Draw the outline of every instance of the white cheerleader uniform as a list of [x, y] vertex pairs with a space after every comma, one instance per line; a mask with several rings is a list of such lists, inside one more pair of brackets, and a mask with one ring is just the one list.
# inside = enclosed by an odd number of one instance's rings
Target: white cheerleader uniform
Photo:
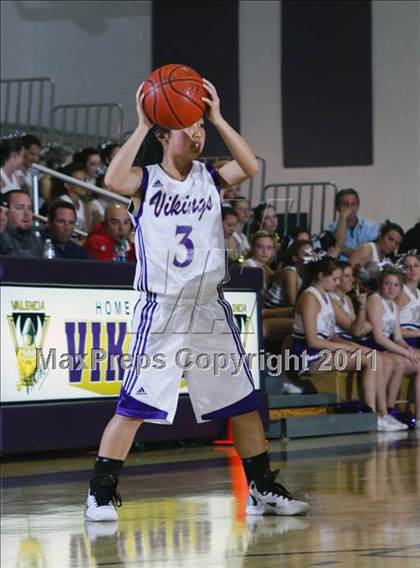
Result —
[[[302, 316], [295, 311], [293, 330], [292, 354], [299, 356], [299, 375], [309, 371], [309, 364], [317, 360], [321, 357], [321, 350], [309, 347], [306, 339]], [[311, 286], [305, 291], [314, 295], [318, 301], [321, 308], [317, 315], [316, 329], [318, 337], [328, 340], [335, 334], [335, 315], [331, 300], [327, 293], [324, 297], [315, 287]]]
[[[420, 291], [417, 289], [414, 294], [405, 284], [402, 292], [411, 300], [405, 306], [400, 309], [400, 324], [401, 328], [413, 330], [420, 330]], [[409, 338], [404, 338], [409, 345], [416, 348], [420, 348], [420, 338], [413, 337]]]

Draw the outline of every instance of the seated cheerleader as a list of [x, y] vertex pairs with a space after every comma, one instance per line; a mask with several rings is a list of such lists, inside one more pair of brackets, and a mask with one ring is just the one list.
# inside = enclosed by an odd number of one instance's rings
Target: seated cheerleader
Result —
[[405, 282], [403, 289], [398, 298], [398, 304], [400, 311], [400, 324], [402, 335], [407, 344], [420, 351], [420, 292], [418, 289], [420, 281], [420, 256], [416, 254], [417, 251], [410, 251], [404, 257], [402, 261], [402, 265], [405, 272]]
[[350, 264], [354, 267], [356, 266], [363, 267], [371, 263], [379, 264], [381, 262], [386, 258], [391, 257], [397, 250], [402, 240], [404, 233], [402, 229], [399, 225], [388, 220], [387, 219], [381, 227], [378, 238], [373, 242], [364, 243], [356, 249], [354, 249], [350, 255], [349, 260]]
[[274, 275], [272, 285], [268, 290], [265, 299], [265, 306], [269, 308], [290, 307], [295, 305], [299, 289], [302, 285], [304, 262], [305, 255], [313, 249], [309, 240], [297, 240], [291, 245], [286, 254], [284, 264]]
[[387, 400], [390, 407], [394, 407], [402, 380], [404, 375], [414, 376], [416, 395], [417, 424], [419, 424], [420, 412], [420, 402], [419, 398], [420, 386], [420, 352], [412, 348], [404, 339], [401, 331], [399, 309], [396, 302], [403, 289], [403, 279], [402, 272], [394, 266], [390, 266], [383, 269], [378, 279], [378, 291], [369, 297], [367, 303], [367, 315], [372, 327], [372, 336], [362, 341], [363, 345], [384, 353], [387, 357], [392, 359], [394, 364], [393, 374], [389, 383]]
[[[360, 293], [358, 287], [356, 287], [356, 292], [357, 312], [355, 311], [352, 300], [348, 294], [351, 292], [354, 280], [352, 267], [347, 261], [340, 261], [339, 264], [341, 271], [339, 284], [334, 292], [329, 293], [332, 300], [336, 320], [335, 331], [336, 335], [345, 341], [351, 342], [368, 335], [372, 331], [372, 327], [366, 318], [367, 293]], [[376, 357], [380, 359], [381, 364], [383, 371], [386, 385], [392, 377], [394, 365], [393, 361], [377, 352]], [[406, 430], [408, 428], [391, 415], [387, 418], [402, 430]]]
[[367, 293], [361, 293], [356, 289], [358, 309], [356, 314], [353, 304], [349, 295], [353, 287], [354, 279], [352, 266], [347, 261], [339, 261], [340, 275], [339, 283], [335, 291], [330, 293], [334, 309], [336, 321], [335, 333], [343, 339], [353, 341], [353, 338], [363, 337], [369, 334], [372, 328], [370, 323], [366, 320], [366, 311]]
[[[308, 373], [312, 375], [316, 375], [329, 370], [336, 370], [339, 363], [342, 371], [356, 370], [360, 364], [364, 400], [373, 410], [377, 409], [378, 414], [377, 429], [383, 431], [395, 431], [401, 427], [387, 414], [386, 393], [386, 377], [382, 363], [378, 358], [376, 362], [368, 350], [353, 342], [343, 340], [335, 334], [335, 316], [332, 301], [328, 293], [335, 291], [340, 281], [340, 270], [338, 261], [328, 256], [320, 257], [312, 252], [312, 257], [305, 267], [305, 277], [303, 286], [297, 302], [293, 330], [292, 354], [297, 355], [299, 359], [300, 374]], [[340, 361], [335, 355], [341, 352]]]

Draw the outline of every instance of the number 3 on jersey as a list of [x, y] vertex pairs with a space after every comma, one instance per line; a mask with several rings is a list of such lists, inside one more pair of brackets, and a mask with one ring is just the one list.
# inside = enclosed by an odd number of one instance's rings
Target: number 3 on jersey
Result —
[[183, 262], [179, 262], [175, 254], [173, 262], [175, 266], [180, 267], [186, 267], [192, 262], [194, 254], [194, 246], [192, 241], [188, 238], [192, 230], [192, 226], [184, 226], [178, 225], [176, 228], [176, 235], [183, 234], [182, 238], [178, 244], [186, 246], [186, 258]]

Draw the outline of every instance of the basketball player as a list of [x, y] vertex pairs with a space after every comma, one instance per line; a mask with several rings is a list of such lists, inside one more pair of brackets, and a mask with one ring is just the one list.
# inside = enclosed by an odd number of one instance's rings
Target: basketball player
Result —
[[[106, 186], [119, 193], [132, 196], [129, 211], [135, 229], [137, 264], [134, 286], [141, 293], [133, 313], [133, 330], [130, 352], [134, 359], [146, 354], [152, 359], [159, 354], [165, 364], [140, 369], [134, 365], [126, 371], [115, 415], [107, 425], [102, 438], [86, 503], [85, 518], [90, 521], [115, 521], [121, 501], [117, 488], [119, 474], [140, 425], [144, 422], [171, 424], [175, 415], [181, 378], [184, 373], [197, 422], [232, 417], [235, 447], [240, 455], [250, 487], [247, 508], [249, 514], [295, 515], [307, 512], [308, 504], [292, 497], [283, 486], [275, 482], [275, 473], [270, 471], [263, 427], [258, 411], [251, 372], [245, 361], [237, 374], [231, 367], [223, 369], [204, 369], [190, 363], [199, 353], [243, 356], [244, 352], [230, 306], [224, 297], [221, 285], [228, 277], [221, 216], [220, 189], [238, 185], [256, 173], [258, 166], [252, 150], [247, 143], [222, 117], [216, 88], [205, 79], [207, 117], [217, 130], [234, 158], [217, 171], [197, 160], [205, 144], [204, 120], [200, 120], [187, 129], [170, 131], [152, 126], [143, 109], [142, 83], [136, 96], [139, 125], [109, 165], [105, 180]], [[188, 364], [180, 363], [179, 354], [188, 352]], [[141, 167], [132, 167], [140, 149]]]

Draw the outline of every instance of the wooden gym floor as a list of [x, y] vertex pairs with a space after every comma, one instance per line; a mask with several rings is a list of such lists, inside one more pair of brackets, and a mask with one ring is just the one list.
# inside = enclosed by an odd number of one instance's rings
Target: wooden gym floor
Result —
[[118, 523], [84, 524], [83, 508], [93, 457], [86, 452], [58, 455], [7, 458], [3, 462], [1, 567], [9, 568], [73, 568], [142, 566], [200, 568], [295, 567], [330, 566], [358, 568], [420, 568], [420, 433], [371, 433], [347, 436], [270, 442], [273, 466], [281, 468], [280, 480], [293, 492], [310, 502], [311, 512], [305, 517], [245, 517], [246, 486], [240, 465], [233, 448], [207, 445], [167, 449], [156, 449], [130, 454], [120, 485], [124, 502]]

